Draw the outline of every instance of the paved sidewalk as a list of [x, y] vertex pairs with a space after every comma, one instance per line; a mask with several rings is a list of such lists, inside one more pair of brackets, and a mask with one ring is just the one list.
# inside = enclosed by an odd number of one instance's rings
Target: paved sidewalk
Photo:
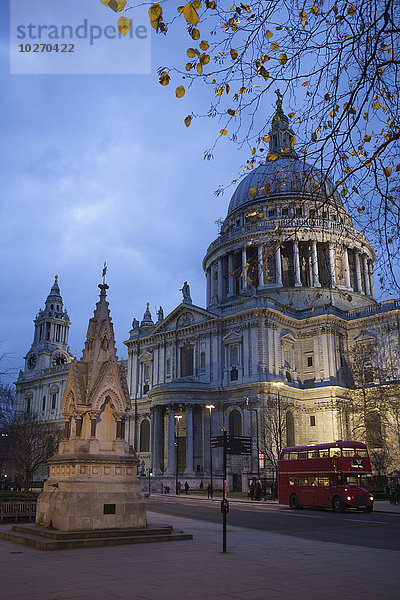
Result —
[[[376, 500], [374, 504], [374, 512], [388, 512], [400, 515], [400, 504], [393, 505], [387, 500]], [[256, 501], [252, 500], [248, 497], [229, 497], [228, 493], [228, 498], [229, 502], [233, 502], [248, 503], [260, 505], [273, 505], [287, 508], [287, 505], [279, 504], [277, 501], [267, 500]], [[182, 493], [177, 496], [174, 494], [164, 495], [165, 498], [172, 497], [178, 499], [183, 498], [210, 501], [205, 495], [195, 494], [188, 494]], [[221, 502], [221, 497], [214, 497], [213, 502]], [[160, 496], [161, 494], [152, 492], [151, 496]]]
[[289, 536], [228, 526], [228, 554], [222, 554], [221, 526], [179, 517], [168, 516], [148, 511], [148, 521], [152, 524], [168, 523], [194, 534], [194, 541], [189, 541], [49, 552], [42, 552], [0, 540], [0, 596], [1, 600], [190, 600], [337, 600], [343, 598], [347, 600], [396, 600], [400, 597], [399, 552], [301, 539]]

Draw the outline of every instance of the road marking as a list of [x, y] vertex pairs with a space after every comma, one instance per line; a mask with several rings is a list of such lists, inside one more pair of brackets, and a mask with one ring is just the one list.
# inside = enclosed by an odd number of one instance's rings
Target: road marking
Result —
[[386, 522], [382, 522], [376, 521], [356, 519], [347, 518], [343, 518], [343, 520], [356, 522], [364, 524], [365, 523], [370, 524], [368, 523], [377, 524], [386, 524]]
[[325, 517], [321, 516], [313, 515], [308, 515], [301, 513], [294, 513], [288, 510], [284, 510], [279, 512], [284, 513], [287, 515], [298, 517], [313, 518], [319, 519], [323, 519]]

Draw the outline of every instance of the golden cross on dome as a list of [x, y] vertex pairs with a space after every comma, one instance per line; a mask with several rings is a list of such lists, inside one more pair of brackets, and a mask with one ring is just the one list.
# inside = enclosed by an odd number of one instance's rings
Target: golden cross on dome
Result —
[[102, 273], [103, 280], [103, 284], [105, 284], [105, 279], [107, 271], [107, 265], [105, 261]]

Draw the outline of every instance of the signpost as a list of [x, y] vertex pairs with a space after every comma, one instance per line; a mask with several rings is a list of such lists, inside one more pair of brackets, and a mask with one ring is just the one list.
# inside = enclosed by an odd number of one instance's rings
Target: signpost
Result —
[[227, 514], [229, 511], [229, 503], [226, 496], [227, 466], [227, 454], [236, 455], [251, 455], [251, 438], [247, 436], [239, 436], [227, 435], [226, 430], [223, 428], [223, 434], [219, 436], [214, 436], [210, 438], [210, 442], [211, 448], [223, 447], [223, 497], [221, 503], [221, 512], [223, 516], [223, 552], [226, 553], [227, 541]]

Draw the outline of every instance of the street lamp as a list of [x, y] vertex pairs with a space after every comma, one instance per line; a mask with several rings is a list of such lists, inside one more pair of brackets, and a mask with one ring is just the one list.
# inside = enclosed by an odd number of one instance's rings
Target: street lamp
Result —
[[213, 498], [213, 477], [212, 460], [212, 456], [211, 435], [211, 413], [214, 408], [215, 410], [215, 406], [211, 404], [207, 405], [206, 406], [206, 407], [209, 411], [210, 415], [209, 424], [209, 437], [210, 445], [209, 449], [210, 457], [210, 481], [211, 501]]
[[259, 427], [258, 416], [258, 412], [257, 408], [250, 408], [250, 402], [248, 397], [246, 397], [245, 400], [247, 411], [248, 409], [251, 414], [251, 412], [255, 412], [256, 416], [256, 434], [257, 456], [257, 468], [258, 480], [260, 480], [260, 464], [259, 457], [260, 453], [259, 446]]
[[176, 458], [175, 456], [176, 462], [176, 482], [175, 480], [176, 486], [176, 495], [180, 494], [179, 493], [178, 486], [178, 440], [179, 426], [179, 422], [182, 417], [182, 415], [175, 415], [176, 422], [175, 439], [175, 448]]
[[280, 391], [280, 389], [284, 386], [284, 382], [273, 382], [273, 386], [277, 388], [277, 394], [278, 416], [278, 442], [279, 440], [278, 457], [282, 447], [282, 431], [281, 412]]

